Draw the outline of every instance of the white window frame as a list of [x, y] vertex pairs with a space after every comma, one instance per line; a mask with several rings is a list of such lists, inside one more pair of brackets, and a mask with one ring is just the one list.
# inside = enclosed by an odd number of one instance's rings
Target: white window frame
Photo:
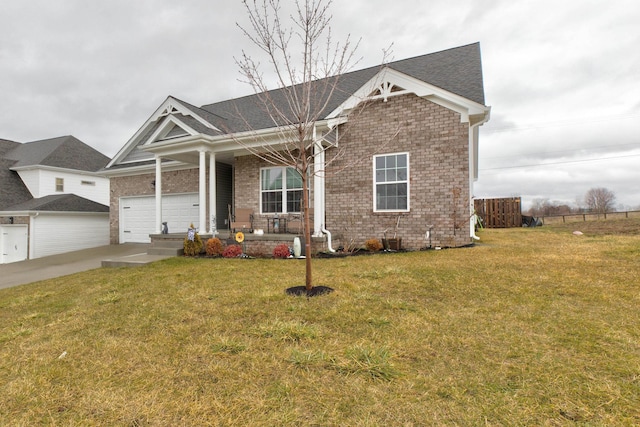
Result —
[[64, 191], [64, 178], [56, 177], [55, 180], [55, 191], [58, 192], [63, 193]]
[[[297, 211], [287, 211], [287, 193], [290, 191], [304, 191], [303, 187], [291, 189], [287, 188], [287, 169], [295, 170], [296, 169], [288, 166], [276, 166], [274, 167], [265, 167], [260, 169], [259, 183], [260, 205], [260, 210], [261, 214], [269, 215], [295, 213], [301, 213]], [[262, 188], [263, 172], [266, 170], [280, 170], [282, 175], [282, 188], [277, 190], [265, 190]], [[265, 212], [263, 205], [263, 192], [281, 192], [282, 202], [282, 210], [277, 212]], [[302, 206], [302, 199], [300, 203]]]
[[[409, 152], [396, 152], [394, 153], [389, 153], [374, 155], [372, 164], [373, 174], [373, 212], [410, 212], [410, 156]], [[406, 193], [407, 200], [406, 209], [378, 209], [377, 202], [377, 186], [384, 184], [402, 184], [406, 184], [407, 192]], [[402, 180], [396, 180], [377, 182], [377, 168], [376, 164], [378, 158], [394, 156], [399, 156], [402, 155], [406, 156], [406, 179]]]

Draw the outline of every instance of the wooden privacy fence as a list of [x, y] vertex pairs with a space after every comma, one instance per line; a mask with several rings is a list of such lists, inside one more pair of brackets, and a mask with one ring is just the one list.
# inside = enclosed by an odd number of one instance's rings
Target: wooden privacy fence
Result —
[[479, 199], [474, 199], [474, 206], [476, 214], [481, 218], [483, 226], [487, 228], [501, 228], [522, 227], [521, 200], [520, 196], [511, 198]]

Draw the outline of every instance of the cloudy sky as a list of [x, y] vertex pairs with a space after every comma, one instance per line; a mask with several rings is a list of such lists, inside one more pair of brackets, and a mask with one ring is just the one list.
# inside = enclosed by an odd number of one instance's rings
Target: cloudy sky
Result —
[[[398, 60], [476, 42], [481, 42], [486, 101], [492, 108], [491, 121], [480, 129], [480, 178], [475, 187], [475, 197], [502, 197], [521, 196], [525, 207], [538, 198], [574, 205], [590, 187], [605, 187], [615, 192], [619, 208], [640, 208], [640, 7], [636, 0], [585, 0], [568, 2], [541, 0], [334, 0], [332, 25], [336, 39], [360, 39], [358, 69], [380, 64], [383, 49], [393, 43], [393, 59]], [[252, 93], [250, 87], [240, 82], [234, 58], [250, 46], [235, 24], [247, 22], [241, 0], [110, 0], [98, 1], [76, 0], [0, 0], [0, 138], [24, 142], [72, 134], [110, 157], [120, 149], [169, 94], [196, 105], [200, 105]]]

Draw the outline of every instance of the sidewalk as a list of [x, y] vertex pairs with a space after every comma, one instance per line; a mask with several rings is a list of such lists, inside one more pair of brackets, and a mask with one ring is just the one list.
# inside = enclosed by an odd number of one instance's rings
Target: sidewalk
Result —
[[0, 264], [0, 289], [35, 282], [102, 267], [102, 261], [137, 255], [146, 255], [149, 244], [135, 243], [128, 243], [124, 244], [104, 246], [35, 259], [6, 264]]

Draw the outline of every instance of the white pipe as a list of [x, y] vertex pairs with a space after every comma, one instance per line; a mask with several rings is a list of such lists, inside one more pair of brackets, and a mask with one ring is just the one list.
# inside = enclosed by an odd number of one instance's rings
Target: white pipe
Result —
[[334, 253], [335, 251], [332, 247], [331, 233], [326, 229], [325, 230], [324, 224], [321, 224], [321, 231], [327, 235], [327, 242], [328, 248], [331, 253]]

